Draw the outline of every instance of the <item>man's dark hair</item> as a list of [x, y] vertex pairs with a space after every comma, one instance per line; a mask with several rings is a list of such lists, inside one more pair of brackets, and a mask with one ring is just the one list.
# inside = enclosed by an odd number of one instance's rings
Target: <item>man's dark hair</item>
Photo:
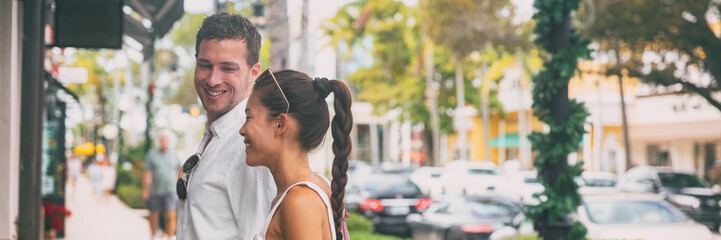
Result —
[[228, 39], [241, 40], [246, 42], [247, 50], [246, 60], [248, 65], [251, 66], [259, 61], [259, 54], [261, 43], [261, 38], [260, 34], [253, 24], [246, 18], [240, 15], [224, 12], [215, 14], [204, 19], [202, 24], [196, 36], [195, 55], [197, 59], [200, 43], [204, 40], [209, 40], [213, 39], [222, 40]]

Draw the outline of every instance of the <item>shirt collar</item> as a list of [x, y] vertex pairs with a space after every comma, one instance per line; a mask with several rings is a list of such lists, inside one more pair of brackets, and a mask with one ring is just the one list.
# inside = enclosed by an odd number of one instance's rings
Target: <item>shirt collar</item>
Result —
[[223, 115], [219, 118], [212, 122], [209, 127], [206, 122], [206, 132], [210, 130], [214, 136], [223, 137], [223, 135], [230, 131], [234, 131], [236, 135], [239, 133], [236, 132], [239, 128], [239, 124], [241, 127], [245, 120], [245, 110], [247, 102], [247, 98], [239, 103], [232, 109]]

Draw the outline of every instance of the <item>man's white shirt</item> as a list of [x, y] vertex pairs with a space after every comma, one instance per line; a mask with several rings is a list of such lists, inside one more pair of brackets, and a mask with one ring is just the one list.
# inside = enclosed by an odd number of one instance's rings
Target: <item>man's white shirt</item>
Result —
[[[270, 210], [272, 200], [276, 193], [276, 188], [270, 171], [264, 167], [250, 167], [246, 165], [245, 147], [242, 136], [238, 133], [245, 121], [245, 109], [247, 102], [247, 98], [231, 110], [206, 127], [206, 132], [198, 150], [201, 155], [199, 163], [189, 175], [188, 192], [187, 200], [179, 201], [178, 212], [178, 222], [177, 237], [184, 240], [201, 239], [252, 239], [253, 235], [261, 231], [264, 219]], [[212, 139], [208, 132], [212, 131]], [[203, 148], [208, 141], [207, 147]]]

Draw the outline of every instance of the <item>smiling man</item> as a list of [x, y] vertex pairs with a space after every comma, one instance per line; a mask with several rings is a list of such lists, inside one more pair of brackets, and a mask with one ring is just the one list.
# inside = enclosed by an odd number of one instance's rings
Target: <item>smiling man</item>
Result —
[[177, 193], [179, 198], [177, 239], [249, 239], [262, 228], [263, 220], [269, 211], [272, 198], [276, 193], [275, 185], [268, 169], [248, 167], [245, 163], [246, 158], [242, 135], [237, 134], [245, 120], [244, 110], [251, 91], [251, 84], [260, 73], [259, 55], [261, 40], [260, 34], [248, 19], [239, 15], [227, 13], [218, 13], [205, 19], [196, 37], [196, 64], [194, 80], [196, 91], [207, 113], [206, 132], [196, 155], [192, 156], [184, 163], [180, 179], [177, 184]]

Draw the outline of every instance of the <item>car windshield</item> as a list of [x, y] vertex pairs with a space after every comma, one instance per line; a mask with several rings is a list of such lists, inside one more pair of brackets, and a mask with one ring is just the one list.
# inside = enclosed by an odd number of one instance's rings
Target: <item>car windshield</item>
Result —
[[595, 223], [600, 224], [658, 224], [665, 223], [682, 222], [687, 220], [683, 214], [674, 209], [671, 209], [670, 206], [659, 201], [628, 201], [618, 200], [616, 201], [602, 201], [586, 202], [585, 207], [590, 220]]
[[694, 175], [681, 173], [658, 173], [659, 177], [663, 186], [673, 188], [704, 188], [709, 187], [708, 184]]
[[525, 177], [524, 179], [524, 183], [539, 183], [539, 180], [537, 178], [533, 177]]
[[450, 203], [448, 211], [453, 215], [464, 216], [476, 218], [497, 218], [513, 216], [519, 212], [520, 208], [514, 205], [496, 201], [465, 201], [457, 203], [451, 204]]
[[385, 195], [390, 194], [401, 194], [405, 195], [412, 194], [420, 194], [421, 192], [417, 186], [408, 179], [402, 176], [393, 176], [375, 175], [370, 177], [364, 184], [367, 191], [373, 194]]
[[610, 179], [583, 179], [584, 183], [585, 186], [590, 187], [614, 187], [616, 184], [616, 180]]
[[498, 174], [497, 171], [490, 169], [468, 169], [468, 173], [472, 175], [496, 175]]

